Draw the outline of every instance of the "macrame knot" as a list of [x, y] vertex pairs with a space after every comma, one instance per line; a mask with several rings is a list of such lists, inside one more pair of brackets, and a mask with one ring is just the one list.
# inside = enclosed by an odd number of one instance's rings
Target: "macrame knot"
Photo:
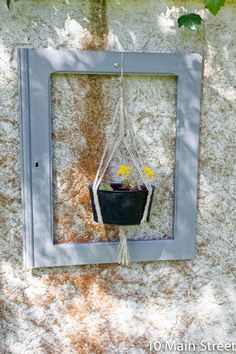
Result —
[[120, 227], [120, 231], [119, 235], [120, 237], [119, 250], [118, 259], [118, 263], [124, 266], [128, 266], [130, 264], [130, 260], [128, 247], [126, 234], [125, 233], [123, 227]]

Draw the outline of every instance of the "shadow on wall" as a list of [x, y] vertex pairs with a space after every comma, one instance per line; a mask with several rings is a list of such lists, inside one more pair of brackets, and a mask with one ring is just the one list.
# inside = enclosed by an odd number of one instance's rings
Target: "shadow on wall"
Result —
[[[12, 349], [10, 337], [14, 336], [14, 345], [25, 345], [18, 331], [22, 326], [22, 320], [28, 323], [27, 338], [31, 338], [32, 345], [37, 340], [37, 346], [41, 349], [59, 347], [64, 350], [68, 348], [77, 352], [84, 353], [91, 351], [96, 353], [111, 352], [124, 346], [136, 350], [148, 350], [149, 341], [157, 339], [162, 341], [180, 338], [181, 341], [190, 337], [192, 342], [198, 342], [199, 336], [193, 329], [197, 326], [201, 333], [202, 339], [206, 334], [209, 341], [216, 341], [219, 334], [227, 338], [234, 319], [230, 321], [228, 315], [235, 312], [235, 288], [233, 278], [228, 278], [226, 291], [222, 277], [214, 278], [214, 271], [207, 268], [203, 269], [199, 277], [199, 265], [194, 261], [188, 262], [181, 261], [175, 262], [149, 263], [133, 264], [129, 269], [114, 265], [103, 266], [69, 267], [66, 272], [64, 268], [37, 270], [33, 270], [32, 275], [28, 274], [26, 278], [21, 280], [9, 264], [2, 264], [2, 272], [13, 275], [4, 279], [6, 285], [3, 293], [7, 300], [2, 308], [3, 318], [10, 318], [14, 325], [5, 337], [8, 348]], [[212, 323], [212, 330], [209, 335], [209, 327]], [[40, 340], [37, 339], [40, 332]]]

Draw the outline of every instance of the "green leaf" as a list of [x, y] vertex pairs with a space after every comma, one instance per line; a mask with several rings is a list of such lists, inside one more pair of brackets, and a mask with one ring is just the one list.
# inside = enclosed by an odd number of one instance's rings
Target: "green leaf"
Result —
[[9, 10], [10, 8], [10, 6], [11, 0], [6, 0], [6, 3]]
[[203, 20], [200, 16], [200, 15], [194, 13], [190, 13], [190, 14], [183, 15], [178, 18], [178, 24], [179, 28], [183, 26], [186, 28], [187, 28], [194, 31], [198, 30], [198, 29], [201, 24], [201, 23]]
[[100, 190], [111, 191], [113, 190], [110, 184], [104, 183], [100, 185], [99, 188]]
[[225, 3], [225, 0], [205, 0], [205, 8], [207, 8], [214, 16], [220, 11], [221, 7], [223, 7]]

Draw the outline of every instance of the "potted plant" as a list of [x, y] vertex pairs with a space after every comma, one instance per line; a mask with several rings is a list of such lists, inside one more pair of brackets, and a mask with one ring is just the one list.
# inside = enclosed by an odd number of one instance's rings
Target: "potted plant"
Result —
[[[122, 182], [101, 183], [98, 188], [97, 193], [103, 221], [104, 224], [119, 225], [127, 226], [140, 224], [142, 220], [148, 196], [148, 190], [145, 184], [142, 184], [132, 178], [132, 169], [130, 166], [120, 165], [117, 175], [123, 178]], [[91, 201], [94, 221], [98, 222], [98, 217], [94, 201], [93, 186], [92, 183], [89, 187]], [[143, 169], [146, 176], [149, 181], [153, 180], [154, 174], [150, 167], [144, 165]], [[146, 221], [148, 221], [151, 207], [153, 194], [155, 186], [151, 184], [151, 198], [148, 209]]]

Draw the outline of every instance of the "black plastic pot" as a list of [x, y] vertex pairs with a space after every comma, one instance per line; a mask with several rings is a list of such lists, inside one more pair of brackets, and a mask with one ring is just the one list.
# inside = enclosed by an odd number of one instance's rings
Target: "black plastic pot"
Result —
[[[146, 203], [148, 191], [147, 191], [146, 187], [142, 186], [142, 190], [133, 191], [125, 190], [116, 190], [110, 191], [102, 190], [98, 190], [98, 197], [104, 224], [119, 225], [135, 225], [140, 224], [142, 219], [144, 210]], [[93, 213], [94, 221], [98, 222], [94, 201], [92, 187], [94, 185], [89, 185], [89, 189]], [[152, 186], [152, 195], [148, 213], [147, 222], [149, 219], [150, 211], [152, 202], [153, 194], [155, 187], [156, 186]], [[117, 187], [121, 185], [120, 183], [111, 183], [111, 187]]]

